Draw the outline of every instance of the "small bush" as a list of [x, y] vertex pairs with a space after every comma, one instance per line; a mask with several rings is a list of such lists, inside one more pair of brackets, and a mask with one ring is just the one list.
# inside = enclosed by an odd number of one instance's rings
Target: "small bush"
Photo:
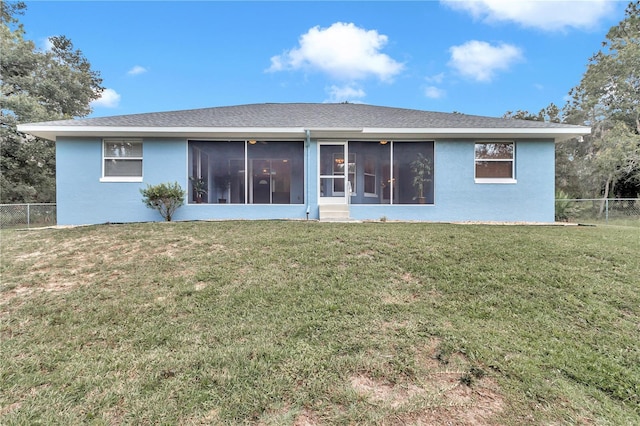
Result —
[[173, 215], [178, 208], [184, 204], [184, 198], [186, 193], [177, 182], [172, 183], [164, 183], [156, 185], [147, 185], [147, 189], [141, 189], [140, 191], [143, 196], [143, 202], [148, 207], [159, 211], [159, 212], [166, 221], [171, 221]]
[[577, 207], [574, 201], [569, 199], [569, 195], [561, 190], [557, 190], [555, 196], [555, 220], [567, 222], [570, 218], [575, 216], [578, 211]]

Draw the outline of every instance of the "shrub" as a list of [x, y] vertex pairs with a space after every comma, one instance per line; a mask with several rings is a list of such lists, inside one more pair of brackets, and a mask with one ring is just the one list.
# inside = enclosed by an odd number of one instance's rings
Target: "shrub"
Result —
[[555, 221], [569, 221], [569, 219], [577, 214], [578, 210], [576, 205], [574, 201], [569, 199], [569, 195], [561, 190], [557, 190], [555, 194]]
[[159, 211], [159, 212], [166, 221], [171, 221], [173, 214], [178, 208], [184, 204], [185, 192], [177, 182], [172, 183], [164, 183], [156, 185], [147, 185], [147, 189], [141, 189], [140, 191], [143, 196], [143, 203], [148, 207]]

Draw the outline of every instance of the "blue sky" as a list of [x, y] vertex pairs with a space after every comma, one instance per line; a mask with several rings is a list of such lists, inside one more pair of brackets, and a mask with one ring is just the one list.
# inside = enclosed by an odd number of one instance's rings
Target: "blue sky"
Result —
[[107, 1], [27, 1], [27, 11], [19, 19], [24, 25], [27, 39], [33, 40], [39, 48], [47, 49], [46, 37], [65, 34], [101, 74], [106, 90], [102, 99], [94, 103], [91, 117], [267, 102], [353, 102], [427, 110], [502, 117], [506, 111], [522, 109], [537, 112], [551, 102], [564, 106], [568, 91], [579, 83], [590, 56], [599, 50], [609, 28], [623, 19], [627, 1], [559, 1], [479, 0], [475, 1], [344, 2], [338, 1], [245, 2]]

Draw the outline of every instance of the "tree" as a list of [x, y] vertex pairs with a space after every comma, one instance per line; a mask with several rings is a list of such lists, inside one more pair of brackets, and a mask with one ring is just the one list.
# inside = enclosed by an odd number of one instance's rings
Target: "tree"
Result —
[[[555, 184], [556, 188], [563, 191], [564, 196], [579, 197], [581, 192], [581, 184], [584, 182], [578, 177], [579, 173], [576, 168], [579, 164], [573, 160], [577, 157], [584, 154], [580, 151], [581, 145], [576, 139], [569, 141], [561, 141], [556, 147], [556, 180]], [[552, 102], [548, 106], [542, 109], [536, 114], [531, 113], [525, 110], [509, 111], [503, 115], [503, 118], [547, 122], [560, 123], [564, 122], [563, 111]]]
[[172, 183], [164, 183], [156, 185], [147, 185], [147, 189], [140, 189], [140, 191], [143, 196], [143, 203], [148, 207], [157, 210], [166, 221], [171, 221], [174, 214], [177, 209], [184, 204], [184, 200], [186, 193], [177, 182]]
[[51, 49], [46, 51], [37, 50], [33, 42], [25, 39], [25, 30], [16, 17], [24, 13], [26, 6], [23, 2], [9, 3], [2, 1], [0, 5], [0, 122], [0, 202], [49, 202], [55, 200], [55, 150], [54, 143], [29, 136], [17, 131], [16, 127], [18, 123], [68, 119], [85, 116], [91, 112], [90, 102], [99, 98], [104, 89], [98, 72], [93, 70], [81, 51], [75, 50], [70, 40], [63, 36], [50, 37]]
[[604, 182], [600, 183], [604, 190], [603, 198], [609, 198], [609, 193], [615, 193], [615, 185], [619, 182], [640, 179], [640, 135], [636, 134], [622, 121], [616, 121], [613, 128], [604, 131], [602, 137], [594, 140], [593, 144], [594, 148], [593, 152], [598, 154], [592, 157], [593, 167]]
[[[590, 170], [590, 175], [581, 177], [580, 181], [590, 183], [589, 192], [596, 196], [601, 195], [610, 196], [619, 183], [640, 182], [640, 153], [637, 136], [640, 132], [640, 1], [633, 1], [627, 6], [624, 19], [617, 25], [610, 29], [603, 44], [603, 49], [590, 58], [585, 72], [579, 85], [571, 90], [572, 99], [565, 107], [564, 115], [567, 122], [577, 124], [587, 123], [592, 126], [592, 134], [585, 141], [581, 155], [575, 159], [580, 164], [576, 169], [581, 171]], [[635, 192], [640, 192], [640, 185]]]
[[503, 118], [512, 119], [517, 119], [534, 121], [549, 122], [559, 123], [562, 122], [561, 111], [554, 103], [550, 103], [548, 106], [540, 110], [537, 114], [533, 114], [528, 111], [524, 110], [518, 110], [515, 112], [509, 111], [503, 115]]
[[627, 6], [624, 20], [610, 29], [603, 44], [603, 49], [590, 58], [587, 69], [579, 86], [573, 89], [571, 94], [578, 111], [591, 112], [591, 118], [598, 121], [615, 120], [624, 121], [638, 133], [640, 132], [640, 1], [634, 1]]

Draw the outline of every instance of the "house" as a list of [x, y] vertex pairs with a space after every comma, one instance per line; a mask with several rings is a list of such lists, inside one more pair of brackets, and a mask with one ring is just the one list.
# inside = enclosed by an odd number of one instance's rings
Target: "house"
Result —
[[430, 221], [497, 221], [554, 222], [555, 142], [591, 133], [589, 127], [357, 104], [257, 104], [24, 124], [18, 126], [19, 131], [56, 142], [58, 225], [116, 222], [157, 221], [163, 218], [142, 203], [140, 189], [148, 185], [176, 181], [189, 192], [184, 205], [175, 213], [174, 220], [237, 219], [376, 219]]

